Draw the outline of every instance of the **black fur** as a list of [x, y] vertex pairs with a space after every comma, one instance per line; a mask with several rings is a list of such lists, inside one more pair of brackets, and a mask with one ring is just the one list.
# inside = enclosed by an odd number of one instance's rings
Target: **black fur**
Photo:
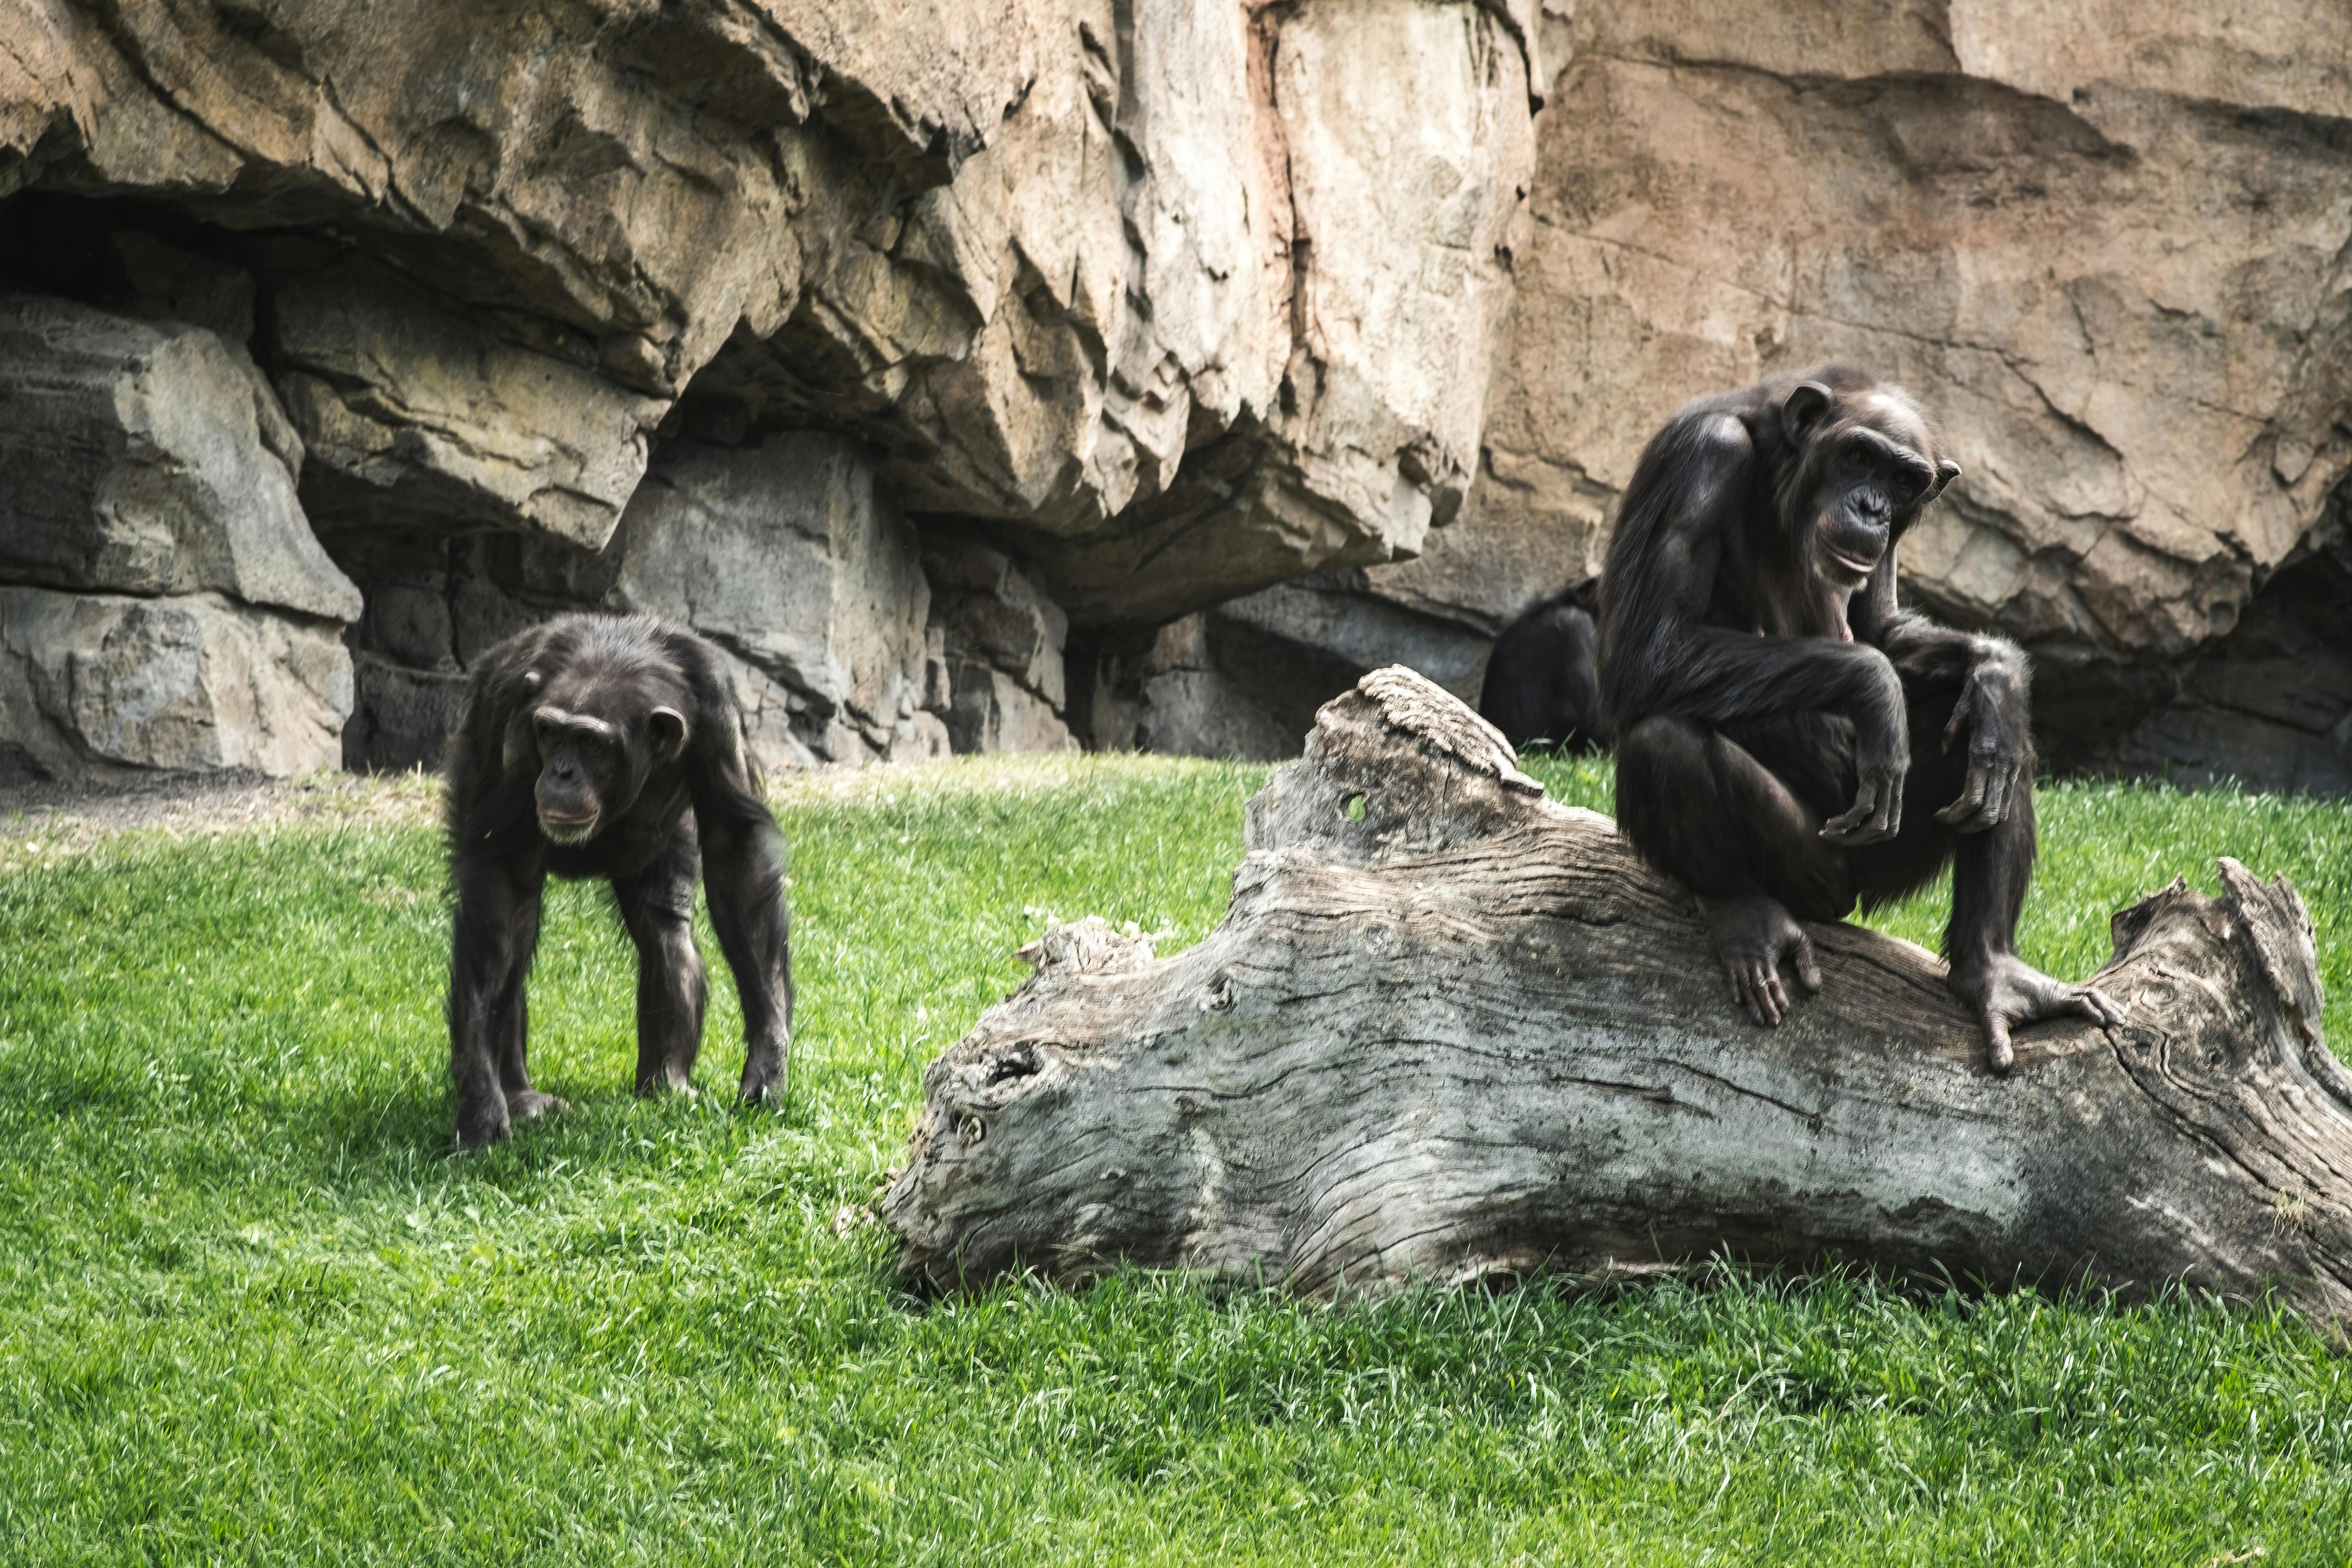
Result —
[[[782, 837], [761, 796], [744, 754], [740, 719], [718, 655], [698, 637], [649, 617], [569, 616], [520, 633], [487, 652], [474, 668], [446, 767], [446, 822], [456, 900], [448, 1011], [460, 1146], [473, 1148], [507, 1135], [511, 1121], [562, 1108], [530, 1085], [525, 988], [537, 942], [545, 876], [608, 879], [639, 960], [637, 1089], [686, 1089], [700, 1039], [707, 986], [690, 926], [696, 883], [706, 876], [711, 920], [741, 998], [748, 1053], [740, 1091], [748, 1101], [783, 1096], [788, 1068], [792, 996]], [[588, 816], [584, 830], [558, 815], [562, 810]], [[565, 843], [550, 833], [587, 835]]]
[[1601, 695], [1617, 738], [1619, 826], [1643, 854], [1699, 894], [1737, 999], [1760, 1022], [1776, 1023], [1790, 1005], [1777, 967], [1786, 957], [1808, 987], [1818, 983], [1809, 941], [1790, 918], [1826, 921], [1919, 888], [1951, 862], [1955, 894], [1946, 938], [1954, 989], [1977, 1008], [1995, 1067], [2010, 1063], [2009, 1025], [2068, 1011], [2106, 1020], [2105, 998], [2041, 975], [2014, 956], [2014, 933], [2036, 855], [2025, 660], [2011, 643], [1942, 627], [1897, 607], [1896, 543], [1958, 470], [1911, 399], [1863, 370], [1832, 365], [1698, 401], [1680, 411], [1648, 444], [1624, 497], [1601, 581]]
[[1597, 673], [1599, 578], [1591, 578], [1535, 603], [1515, 618], [1496, 639], [1482, 684], [1479, 710], [1518, 750], [1545, 746], [1579, 752], [1607, 748], [1612, 733], [1601, 708]]

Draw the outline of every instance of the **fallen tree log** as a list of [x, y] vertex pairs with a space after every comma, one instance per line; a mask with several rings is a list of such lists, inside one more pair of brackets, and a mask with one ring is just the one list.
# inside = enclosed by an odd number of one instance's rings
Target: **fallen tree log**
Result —
[[1222, 926], [1171, 960], [1094, 921], [1055, 929], [1032, 952], [1038, 972], [927, 1070], [923, 1114], [881, 1207], [908, 1276], [946, 1288], [1024, 1266], [1075, 1281], [1122, 1261], [1276, 1281], [1312, 1293], [1542, 1269], [1613, 1276], [1670, 1267], [1721, 1249], [1762, 1263], [1852, 1262], [2003, 1282], [2082, 1279], [2138, 1289], [2176, 1279], [2233, 1294], [2270, 1287], [2339, 1330], [2352, 1314], [2352, 1079], [2325, 1048], [2309, 918], [2293, 889], [2222, 859], [2220, 900], [2176, 883], [2114, 918], [2116, 954], [2096, 981], [2126, 1011], [2114, 1029], [2074, 1019], [2020, 1031], [2014, 1073], [1992, 1077], [1976, 1024], [1945, 989], [1943, 964], [1917, 947], [1846, 924], [1811, 927], [1825, 984], [1776, 1030], [1753, 1026], [1733, 1007], [1687, 894], [1639, 861], [1604, 817], [1547, 801], [1500, 736], [1450, 695], [1393, 668], [1326, 706], [1305, 751], [1250, 803], [1246, 850]]

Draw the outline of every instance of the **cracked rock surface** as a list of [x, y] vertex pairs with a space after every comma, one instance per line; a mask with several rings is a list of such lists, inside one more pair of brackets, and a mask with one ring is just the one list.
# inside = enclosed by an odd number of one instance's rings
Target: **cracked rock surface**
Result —
[[31, 766], [58, 776], [106, 778], [142, 770], [246, 768], [278, 776], [311, 772], [340, 761], [339, 732], [352, 706], [352, 665], [339, 633], [362, 613], [362, 595], [315, 538], [296, 497], [303, 445], [247, 352], [205, 326], [118, 314], [52, 298], [0, 294], [0, 767]]
[[[332, 252], [262, 269], [277, 359], [335, 506], [389, 499], [463, 525], [539, 529], [593, 547], [609, 533], [646, 458], [641, 438], [681, 396], [753, 426], [830, 425], [869, 440], [907, 510], [989, 519], [1013, 528], [1074, 618], [1161, 617], [1316, 566], [1393, 559], [1458, 507], [1475, 458], [1482, 382], [1531, 166], [1529, 16], [1524, 1], [1315, 0], [1260, 9], [1186, 0], [927, 0], [911, 7], [744, 0], [568, 4], [487, 15], [436, 0], [349, 0], [229, 8], [6, 0], [0, 77], [0, 190], [150, 198], [228, 228], [293, 231]], [[1186, 454], [1223, 439], [1218, 465], [1194, 483]]]
[[[1553, 0], [586, 0], [463, 10], [447, 0], [0, 0], [0, 292], [205, 331], [254, 364], [256, 429], [295, 475], [294, 506], [367, 604], [348, 637], [361, 703], [344, 756], [373, 766], [431, 760], [463, 671], [488, 632], [614, 593], [626, 517], [698, 460], [814, 432], [843, 444], [913, 537], [865, 587], [892, 594], [885, 658], [861, 616], [798, 622], [824, 594], [779, 575], [798, 547], [747, 512], [698, 543], [764, 563], [720, 595], [671, 595], [733, 647], [786, 756], [820, 760], [1071, 742], [1280, 752], [1322, 699], [1393, 658], [1468, 695], [1491, 637], [1528, 600], [1590, 574], [1642, 441], [1687, 398], [1828, 357], [1863, 360], [1906, 384], [1939, 419], [1966, 474], [1903, 547], [1906, 594], [1939, 615], [2026, 644], [2051, 760], [2320, 788], [2352, 780], [2352, 635], [2328, 609], [2352, 584], [2342, 519], [2352, 461], [2352, 12], [2308, 0], [2213, 7], [1941, 0], [1869, 9], [1667, 0], [1604, 8]], [[242, 592], [182, 535], [136, 593]], [[937, 592], [938, 541], [994, 552], [993, 585]], [[0, 580], [70, 593], [60, 562], [7, 558]], [[350, 608], [271, 600], [278, 612], [350, 621]]]
[[[2352, 468], [2352, 216], [2344, 172], [2352, 149], [2352, 11], [2284, 0], [2237, 6], [2042, 6], [1981, 0], [1843, 14], [1680, 0], [1636, 6], [1546, 6], [1544, 60], [1559, 71], [1539, 120], [1533, 239], [1517, 258], [1514, 315], [1490, 382], [1481, 467], [1462, 519], [1414, 562], [1369, 570], [1370, 596], [1488, 636], [1528, 601], [1599, 569], [1612, 509], [1647, 436], [1689, 397], [1832, 358], [1876, 365], [1908, 387], [1939, 422], [1965, 473], [1901, 547], [1906, 595], [1945, 618], [2011, 635], [2036, 655], [2043, 731], [2063, 763], [2186, 763], [2184, 715], [2211, 697], [2179, 692], [2276, 579], [2284, 600], [2309, 599], [2294, 574], [2340, 545], [2346, 476]], [[2352, 760], [2333, 729], [2352, 712], [2350, 697], [2242, 752], [2254, 773], [2286, 784], [2314, 774], [2258, 765], [2263, 749]], [[2231, 771], [2225, 743], [2204, 752], [2203, 773]]]
[[[997, 607], [1060, 638], [1068, 626], [1143, 628], [1305, 572], [1402, 559], [1459, 510], [1475, 469], [1483, 391], [1528, 210], [1538, 30], [1530, 0], [564, 0], [522, 10], [403, 0], [120, 5], [108, 0], [0, 0], [0, 286], [207, 326], [258, 359], [300, 445], [300, 508], [370, 603], [352, 637], [362, 705], [345, 756], [373, 766], [432, 761], [466, 666], [489, 630], [582, 602], [677, 603], [736, 655], [775, 754], [830, 761], [936, 750], [950, 721], [974, 745], [1067, 745], [1057, 647], [977, 656], [956, 639], [989, 613], [971, 590], [932, 637], [918, 552], [899, 540], [877, 578], [839, 555], [816, 578], [890, 596], [872, 616], [805, 615], [830, 591], [793, 576], [792, 531], [740, 510], [690, 541], [676, 500], [704, 453], [757, 453], [797, 431], [846, 444], [901, 525], [985, 542], [1008, 563]], [[651, 573], [675, 588], [725, 556], [739, 574], [723, 593], [635, 592]], [[634, 515], [675, 546], [664, 563], [627, 540]]]

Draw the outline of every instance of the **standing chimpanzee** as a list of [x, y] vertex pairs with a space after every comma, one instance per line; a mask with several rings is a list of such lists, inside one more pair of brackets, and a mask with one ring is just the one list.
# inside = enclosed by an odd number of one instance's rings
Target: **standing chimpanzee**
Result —
[[1607, 748], [1612, 735], [1601, 707], [1597, 677], [1597, 616], [1600, 593], [1598, 577], [1590, 578], [1535, 603], [1515, 618], [1498, 637], [1487, 665], [1480, 693], [1479, 710], [1518, 750], [1544, 744], [1574, 752]]
[[706, 994], [704, 969], [690, 930], [694, 896], [707, 850], [709, 915], [740, 994], [748, 1050], [740, 1093], [749, 1102], [784, 1093], [792, 1004], [782, 837], [746, 764], [740, 716], [718, 656], [703, 640], [653, 618], [572, 615], [520, 633], [487, 652], [473, 671], [447, 764], [447, 823], [456, 900], [449, 1010], [458, 1145], [475, 1149], [506, 1135], [511, 1122], [564, 1109], [562, 1101], [531, 1088], [526, 1068], [526, 982], [538, 941], [544, 878], [608, 878], [637, 955], [638, 1092], [686, 1089], [701, 1039]]
[[1951, 987], [1979, 1016], [1995, 1071], [2012, 1065], [2011, 1026], [2071, 1013], [2112, 1026], [2121, 1015], [2103, 994], [2042, 974], [2015, 955], [2013, 936], [2036, 856], [2026, 662], [2012, 644], [1943, 628], [1897, 607], [1895, 542], [1958, 471], [1907, 395], [1861, 370], [1834, 365], [1699, 401], [1684, 408], [1649, 442], [1625, 494], [1601, 579], [1601, 690], [1617, 731], [1619, 824], [1641, 852], [1697, 893], [1737, 1000], [1759, 1023], [1776, 1024], [1790, 1005], [1778, 969], [1786, 957], [1807, 991], [1821, 984], [1814, 954], [1796, 919], [1827, 921], [1903, 896], [1953, 863], [1953, 900], [1945, 943]]

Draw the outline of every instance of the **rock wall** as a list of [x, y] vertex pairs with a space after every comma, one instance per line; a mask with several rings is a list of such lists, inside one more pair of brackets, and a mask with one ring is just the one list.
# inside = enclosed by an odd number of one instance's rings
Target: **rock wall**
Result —
[[317, 520], [330, 527], [489, 528], [538, 532], [595, 550], [608, 541], [646, 470], [649, 432], [667, 406], [562, 355], [560, 343], [512, 343], [373, 260], [354, 253], [315, 272], [293, 271], [270, 294], [269, 356], [282, 397], [307, 441], [306, 493]]
[[927, 757], [948, 752], [946, 726], [922, 705], [927, 687], [926, 635], [931, 605], [914, 529], [878, 484], [867, 456], [845, 438], [817, 431], [769, 437], [754, 447], [732, 449], [674, 443], [630, 502], [617, 537], [599, 560], [613, 574], [601, 607], [653, 614], [696, 627], [730, 656], [754, 757], [771, 765]]
[[499, 530], [446, 535], [365, 528], [325, 533], [372, 586], [359, 631], [358, 710], [344, 738], [350, 763], [388, 768], [438, 765], [442, 740], [457, 721], [467, 670], [484, 650], [530, 624], [574, 608], [656, 615], [695, 628], [719, 647], [730, 670], [753, 761], [768, 770], [947, 754], [948, 731], [928, 691], [939, 682], [927, 647], [930, 602], [915, 529], [877, 481], [871, 458], [853, 441], [826, 432], [772, 435], [745, 448], [670, 442], [638, 485], [609, 539], [595, 551], [541, 533]]
[[[970, 745], [1066, 745], [1056, 645], [1066, 625], [1146, 626], [1308, 571], [1399, 559], [1459, 509], [1475, 465], [1484, 370], [1502, 318], [1533, 159], [1534, 14], [1527, 0], [926, 0], [910, 7], [776, 0], [582, 1], [488, 15], [435, 0], [125, 7], [93, 0], [0, 1], [0, 279], [93, 304], [121, 303], [122, 270], [60, 259], [163, 235], [243, 289], [252, 345], [304, 447], [300, 504], [369, 600], [353, 634], [362, 709], [344, 749], [356, 763], [429, 761], [466, 661], [493, 627], [577, 602], [670, 605], [730, 647], [778, 755], [832, 760], [936, 751], [945, 726]], [[704, 502], [751, 485], [766, 441], [811, 428], [860, 455], [897, 529], [877, 579], [856, 547]], [[992, 588], [958, 579], [935, 627], [904, 521], [997, 552]], [[979, 626], [1035, 621], [1032, 655], [995, 647]], [[687, 593], [694, 568], [737, 567], [724, 594]], [[888, 597], [871, 616], [843, 606], [865, 593]]]
[[2286, 0], [2229, 7], [2027, 5], [2003, 0], [1875, 7], [1753, 6], [1710, 0], [1580, 8], [1547, 0], [1542, 58], [1559, 68], [1540, 121], [1533, 241], [1517, 256], [1515, 312], [1490, 380], [1480, 470], [1462, 518], [1410, 563], [1372, 567], [1349, 599], [1450, 627], [1427, 672], [1460, 692], [1453, 662], [1538, 595], [1598, 570], [1613, 506], [1647, 435], [1689, 397], [1833, 357], [1880, 366], [1937, 416], [1965, 473], [1902, 548], [1906, 595], [1954, 622], [2006, 632], [2035, 655], [2041, 740], [2058, 763], [2336, 789], [2350, 776], [2352, 617], [2306, 566], [2336, 547], [2352, 458], [2352, 10]]
[[1099, 747], [1279, 762], [1296, 757], [1319, 708], [1370, 668], [1402, 662], [1475, 706], [1492, 637], [1446, 616], [1427, 614], [1375, 589], [1365, 571], [1316, 574], [1244, 595], [1162, 626], [1150, 638], [1111, 637], [1083, 647], [1081, 721]]
[[[1815, 359], [1853, 357], [1902, 379], [1940, 419], [1968, 474], [1905, 547], [1906, 591], [1946, 617], [2013, 634], [2036, 654], [2045, 746], [2061, 762], [2327, 787], [2352, 774], [2340, 537], [2352, 448], [2352, 12], [2297, 0], [2210, 8], [1948, 0], [1868, 7], [1669, 0], [1602, 9], [1554, 0], [578, 0], [485, 13], [441, 0], [0, 1], [0, 292], [162, 332], [218, 384], [170, 418], [224, 429], [254, 507], [141, 513], [25, 490], [0, 498], [1, 643], [50, 697], [10, 696], [10, 753], [63, 771], [332, 754], [358, 766], [434, 763], [470, 660], [505, 631], [574, 605], [649, 606], [698, 626], [729, 650], [762, 759], [793, 766], [1071, 743], [1286, 755], [1321, 698], [1399, 658], [1472, 696], [1492, 636], [1522, 604], [1593, 569], [1640, 442], [1686, 398]], [[273, 620], [207, 658], [275, 660], [329, 742], [103, 751], [58, 683], [90, 614], [40, 619], [23, 593], [100, 595]], [[53, 439], [102, 446], [117, 417], [92, 402]], [[343, 626], [348, 679], [293, 651]]]
[[2255, 596], [2230, 635], [2210, 643], [2175, 672], [2177, 686], [2168, 700], [2153, 706], [2113, 743], [2106, 759], [2125, 771], [2167, 777], [2190, 786], [2232, 776], [2268, 787], [2334, 794], [2352, 793], [2352, 555], [2337, 529], [2325, 543], [2277, 574]]
[[0, 296], [0, 764], [99, 776], [145, 769], [249, 768], [278, 774], [306, 773], [340, 762], [339, 732], [352, 706], [352, 665], [338, 636], [362, 610], [361, 594], [319, 546], [295, 498], [303, 447], [247, 353], [203, 326], [134, 319], [45, 297]]
[[955, 751], [1066, 751], [1078, 748], [1069, 725], [1066, 658], [1068, 618], [1012, 556], [977, 538], [936, 531], [924, 541], [922, 563], [934, 594], [931, 621], [943, 687], [934, 693]]

